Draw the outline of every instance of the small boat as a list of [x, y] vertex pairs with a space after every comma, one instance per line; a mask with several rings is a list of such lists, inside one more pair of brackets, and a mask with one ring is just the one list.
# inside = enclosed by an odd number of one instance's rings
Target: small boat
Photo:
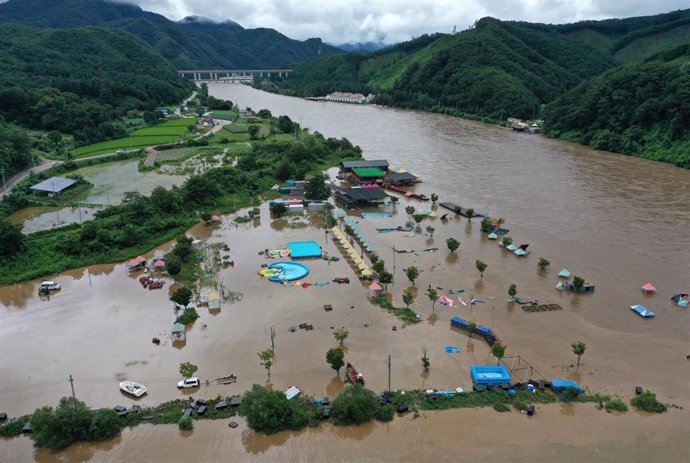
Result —
[[146, 394], [147, 390], [146, 386], [135, 382], [129, 381], [124, 381], [119, 383], [119, 386], [122, 391], [128, 394], [132, 395], [136, 397], [140, 397], [145, 394]]

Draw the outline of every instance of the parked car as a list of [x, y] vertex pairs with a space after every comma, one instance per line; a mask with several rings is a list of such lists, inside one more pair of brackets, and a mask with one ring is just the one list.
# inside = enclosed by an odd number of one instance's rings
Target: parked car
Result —
[[60, 284], [57, 283], [52, 281], [43, 281], [39, 287], [39, 291], [53, 291], [60, 290], [61, 288]]
[[198, 377], [191, 377], [178, 382], [177, 385], [178, 388], [186, 388], [199, 387], [200, 385], [200, 381]]

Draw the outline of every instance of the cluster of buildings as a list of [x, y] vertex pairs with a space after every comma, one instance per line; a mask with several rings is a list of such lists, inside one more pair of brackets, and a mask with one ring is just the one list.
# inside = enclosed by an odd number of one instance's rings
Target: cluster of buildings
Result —
[[324, 97], [315, 98], [316, 100], [325, 101], [330, 101], [335, 102], [357, 104], [366, 104], [370, 103], [375, 99], [376, 95], [372, 94], [365, 95], [361, 93], [339, 92], [334, 92]]
[[384, 190], [384, 188], [407, 186], [420, 182], [417, 176], [409, 172], [392, 170], [388, 160], [359, 160], [342, 162], [337, 177], [346, 181], [353, 186], [349, 188], [342, 188], [334, 192], [334, 199], [343, 206], [349, 209], [364, 207], [374, 207], [387, 204], [390, 197]]

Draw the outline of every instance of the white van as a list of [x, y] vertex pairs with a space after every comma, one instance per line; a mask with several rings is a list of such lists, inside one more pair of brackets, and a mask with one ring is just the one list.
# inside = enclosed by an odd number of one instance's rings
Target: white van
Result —
[[60, 284], [57, 283], [52, 281], [45, 281], [43, 282], [42, 282], [39, 288], [39, 290], [44, 291], [51, 291], [60, 290], [61, 288]]

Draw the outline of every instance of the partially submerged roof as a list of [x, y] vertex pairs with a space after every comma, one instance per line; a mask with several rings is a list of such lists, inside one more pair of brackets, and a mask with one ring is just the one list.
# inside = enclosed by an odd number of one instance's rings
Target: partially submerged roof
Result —
[[387, 169], [389, 166], [389, 162], [386, 160], [358, 160], [354, 161], [343, 161], [341, 164], [342, 168], [348, 169], [374, 167]]
[[67, 178], [59, 177], [52, 177], [29, 188], [33, 190], [43, 191], [53, 193], [57, 193], [73, 185], [78, 182], [76, 180]]
[[414, 181], [418, 178], [416, 176], [408, 172], [390, 172], [386, 175], [391, 181], [395, 182]]
[[641, 287], [642, 290], [646, 292], [656, 292], [657, 290], [655, 286], [651, 283], [647, 283]]
[[183, 332], [185, 331], [185, 327], [183, 324], [179, 323], [175, 323], [172, 327], [172, 333], [176, 333]]
[[378, 188], [350, 188], [340, 190], [339, 193], [346, 196], [353, 201], [373, 201], [385, 199], [388, 195], [382, 190]]
[[129, 261], [127, 265], [131, 267], [134, 267], [139, 265], [145, 262], [147, 260], [142, 256], [137, 256], [137, 257]]
[[366, 168], [356, 168], [352, 169], [357, 176], [361, 178], [370, 178], [383, 177], [386, 175], [384, 171], [379, 168], [375, 167], [368, 167]]

